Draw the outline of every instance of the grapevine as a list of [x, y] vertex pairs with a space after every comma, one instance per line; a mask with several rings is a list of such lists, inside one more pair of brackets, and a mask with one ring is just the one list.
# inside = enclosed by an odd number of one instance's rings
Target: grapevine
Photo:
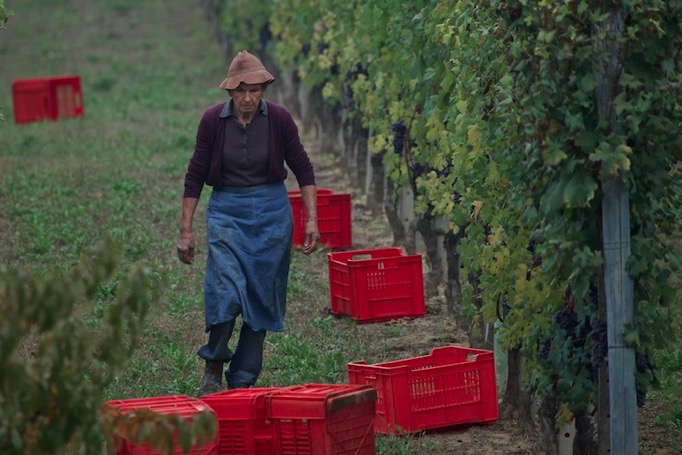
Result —
[[[680, 254], [666, 243], [682, 223], [682, 177], [678, 163], [682, 160], [682, 88], [678, 76], [682, 70], [682, 9], [671, 2], [630, 2], [622, 7], [627, 28], [619, 38], [621, 52], [614, 57], [601, 51], [594, 27], [609, 12], [599, 2], [488, 1], [401, 2], [385, 0], [355, 4], [298, 0], [271, 2], [269, 24], [276, 63], [300, 76], [303, 85], [324, 87], [328, 102], [335, 104], [337, 93], [346, 97], [345, 105], [370, 133], [369, 149], [383, 158], [386, 174], [397, 195], [407, 185], [415, 191], [415, 214], [442, 217], [459, 240], [457, 246], [463, 276], [475, 277], [476, 288], [463, 282], [463, 308], [470, 321], [504, 319], [499, 331], [501, 345], [524, 355], [525, 384], [543, 397], [553, 394], [573, 412], [581, 413], [595, 406], [597, 375], [608, 356], [607, 326], [599, 311], [602, 268], [601, 219], [601, 181], [619, 177], [629, 189], [631, 215], [631, 253], [627, 270], [635, 283], [636, 323], [624, 336], [648, 362], [638, 356], [637, 385], [640, 403], [655, 380], [650, 352], [668, 343], [666, 307], [679, 301], [669, 280], [682, 269]], [[608, 58], [618, 58], [620, 73], [612, 106], [620, 123], [610, 124], [599, 117], [595, 95], [597, 75]], [[234, 21], [244, 20], [237, 8]], [[484, 305], [472, 308], [475, 297]]]

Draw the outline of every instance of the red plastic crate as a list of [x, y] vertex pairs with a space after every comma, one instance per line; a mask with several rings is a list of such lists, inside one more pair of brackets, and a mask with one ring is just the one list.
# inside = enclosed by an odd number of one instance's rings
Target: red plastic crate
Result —
[[133, 410], [140, 409], [151, 409], [157, 406], [168, 403], [183, 403], [193, 399], [186, 395], [169, 395], [171, 396], [166, 396], [147, 398], [139, 398], [116, 400], [107, 401], [105, 404], [117, 409], [122, 413]]
[[376, 322], [405, 317], [417, 317], [425, 315], [422, 262], [421, 255], [405, 255], [400, 247], [385, 248], [328, 253], [328, 263], [330, 286], [331, 312], [336, 315], [346, 315], [360, 322]]
[[498, 407], [494, 358], [492, 351], [452, 346], [433, 348], [430, 355], [369, 365], [363, 361], [347, 364], [350, 384], [371, 384], [377, 391], [375, 432], [385, 434], [401, 434], [462, 424], [493, 422], [498, 419]]
[[376, 454], [374, 428], [376, 391], [367, 385], [331, 384], [306, 384], [286, 388], [266, 396], [266, 413], [272, 421], [273, 429], [273, 452], [280, 455], [372, 455]]
[[65, 75], [40, 78], [22, 79], [14, 81], [12, 87], [15, 123], [27, 123], [45, 120], [56, 120], [64, 118], [82, 117], [84, 113], [83, 100], [80, 77], [76, 75]]
[[[107, 401], [105, 405], [116, 408], [123, 414], [137, 410], [147, 410], [166, 415], [176, 415], [189, 420], [194, 416], [207, 410], [213, 412], [210, 407], [201, 401], [184, 395], [174, 395], [161, 397], [128, 399]], [[124, 438], [116, 441], [117, 450], [116, 455], [160, 455], [161, 451], [155, 451], [146, 443], [140, 443], [136, 444]], [[186, 454], [195, 455], [219, 455], [218, 435], [214, 440], [201, 446], [193, 446]], [[183, 454], [182, 447], [178, 444], [173, 453], [178, 454]]]
[[279, 388], [263, 388], [235, 389], [204, 396], [200, 399], [214, 410], [218, 420], [220, 453], [236, 455], [264, 455], [273, 453], [272, 444], [272, 426], [265, 414], [265, 397]]
[[[330, 189], [322, 188], [317, 190], [317, 205], [318, 227], [320, 234], [320, 243], [329, 248], [334, 249], [347, 248], [352, 246], [351, 205], [351, 195], [347, 193], [335, 193]], [[301, 194], [299, 190], [290, 190], [288, 193], [294, 221], [292, 244], [296, 246], [303, 246], [305, 239], [305, 229], [306, 213]]]

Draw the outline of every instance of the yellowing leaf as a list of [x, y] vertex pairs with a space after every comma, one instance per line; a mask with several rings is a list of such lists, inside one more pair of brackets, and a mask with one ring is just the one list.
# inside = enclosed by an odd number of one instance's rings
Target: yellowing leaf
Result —
[[563, 150], [559, 144], [556, 144], [550, 141], [549, 140], [543, 150], [543, 157], [546, 163], [553, 166], [560, 164], [563, 160], [567, 158], [567, 154]]
[[574, 419], [574, 415], [570, 410], [568, 406], [568, 404], [564, 403], [561, 408], [559, 414], [560, 418], [565, 422], [570, 422]]
[[483, 205], [483, 201], [477, 200], [473, 202], [473, 209], [470, 217], [474, 220], [477, 220]]
[[601, 142], [594, 153], [590, 154], [589, 159], [596, 162], [601, 162], [601, 167], [600, 178], [605, 179], [612, 178], [617, 176], [621, 173], [626, 173], [630, 172], [631, 164], [629, 157], [632, 153], [632, 149], [625, 144], [621, 144], [615, 147], [606, 142]]
[[388, 143], [388, 139], [385, 134], [377, 134], [370, 139], [369, 144], [369, 150], [373, 153], [379, 153], [383, 151], [387, 148]]
[[473, 148], [476, 151], [480, 149], [480, 142], [481, 134], [476, 125], [474, 125], [468, 129], [467, 135], [468, 139], [468, 142]]
[[490, 245], [498, 245], [503, 237], [505, 233], [504, 229], [501, 227], [499, 227], [496, 229], [489, 235], [487, 240]]
[[454, 234], [458, 234], [460, 230], [460, 226], [451, 221], [449, 223], [449, 228]]

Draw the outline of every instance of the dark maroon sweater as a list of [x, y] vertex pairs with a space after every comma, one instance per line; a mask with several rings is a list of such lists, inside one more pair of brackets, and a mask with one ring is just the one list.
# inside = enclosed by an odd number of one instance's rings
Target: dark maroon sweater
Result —
[[[291, 115], [285, 107], [270, 101], [266, 101], [268, 106], [269, 134], [269, 164], [267, 182], [284, 181], [288, 176], [284, 161], [294, 174], [300, 187], [316, 184], [312, 164], [300, 140], [297, 127]], [[185, 177], [183, 197], [199, 198], [204, 185], [216, 187], [221, 187], [221, 167], [223, 154], [226, 117], [220, 115], [226, 103], [220, 103], [207, 109], [204, 113], [198, 127], [195, 147]]]

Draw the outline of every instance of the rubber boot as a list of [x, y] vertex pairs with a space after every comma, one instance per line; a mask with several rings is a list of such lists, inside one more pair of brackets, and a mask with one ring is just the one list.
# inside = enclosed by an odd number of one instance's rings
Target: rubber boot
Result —
[[198, 398], [199, 397], [224, 391], [222, 383], [223, 367], [223, 362], [219, 362], [207, 361], [206, 364], [201, 384], [197, 393]]

